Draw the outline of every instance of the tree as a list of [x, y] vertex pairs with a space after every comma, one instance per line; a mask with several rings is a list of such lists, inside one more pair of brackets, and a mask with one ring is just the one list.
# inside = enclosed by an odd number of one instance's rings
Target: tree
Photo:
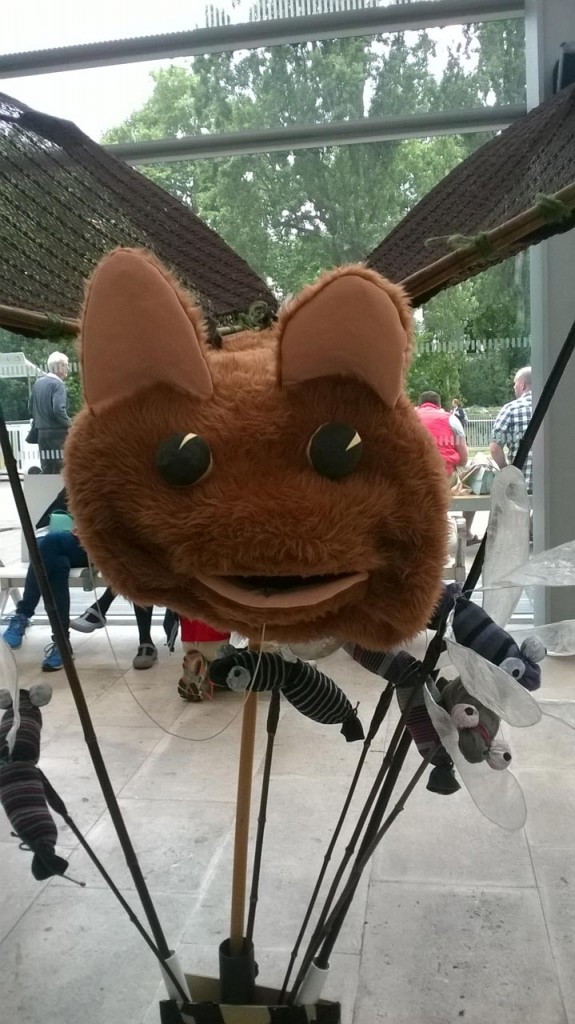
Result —
[[[154, 91], [148, 102], [121, 125], [109, 131], [104, 141], [111, 142], [341, 120], [492, 103], [516, 102], [523, 95], [525, 76], [521, 20], [465, 27], [454, 38], [442, 67], [438, 60], [438, 33], [425, 32], [315, 42], [233, 53], [214, 54], [178, 62], [154, 74]], [[400, 143], [328, 147], [149, 166], [143, 170], [202, 216], [282, 295], [292, 293], [327, 267], [362, 259], [426, 192], [488, 135], [468, 135], [406, 140]], [[525, 334], [528, 330], [525, 299], [525, 258], [434, 298], [424, 309], [417, 336], [422, 352], [412, 370], [412, 382], [432, 373], [432, 356], [420, 362], [434, 341], [454, 343], [456, 351], [435, 364], [443, 382], [440, 390], [458, 394], [464, 381], [471, 390], [475, 377], [467, 371], [460, 343], [486, 337]]]

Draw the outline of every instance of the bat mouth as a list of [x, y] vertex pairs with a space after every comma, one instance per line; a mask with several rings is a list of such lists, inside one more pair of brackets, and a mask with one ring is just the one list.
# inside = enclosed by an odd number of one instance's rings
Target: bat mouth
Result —
[[310, 607], [326, 601], [369, 579], [367, 572], [359, 572], [354, 574], [302, 576], [212, 576], [197, 574], [195, 578], [205, 587], [223, 597], [245, 607], [265, 609], [300, 608]]

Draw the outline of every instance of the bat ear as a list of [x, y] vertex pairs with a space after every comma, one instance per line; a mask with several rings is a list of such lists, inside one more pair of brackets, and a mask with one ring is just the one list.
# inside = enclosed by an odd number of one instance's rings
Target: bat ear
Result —
[[46, 705], [51, 701], [53, 693], [51, 685], [46, 683], [41, 683], [30, 686], [29, 695], [30, 701], [34, 706], [39, 707]]
[[88, 284], [81, 323], [80, 350], [85, 398], [89, 407], [97, 413], [109, 405], [156, 384], [165, 383], [201, 398], [212, 395], [213, 385], [203, 349], [208, 344], [202, 312], [179, 287], [164, 267], [150, 254], [142, 250], [117, 249], [102, 259]]
[[278, 325], [280, 344], [280, 368], [282, 384], [289, 386], [313, 379], [335, 375], [359, 379], [375, 391], [387, 406], [393, 407], [402, 393], [405, 373], [412, 352], [412, 318], [407, 297], [403, 290], [362, 265], [352, 265], [323, 275], [316, 284], [305, 289], [281, 311]]
[[9, 709], [12, 705], [12, 695], [8, 689], [2, 688], [4, 689], [0, 689], [0, 709]]

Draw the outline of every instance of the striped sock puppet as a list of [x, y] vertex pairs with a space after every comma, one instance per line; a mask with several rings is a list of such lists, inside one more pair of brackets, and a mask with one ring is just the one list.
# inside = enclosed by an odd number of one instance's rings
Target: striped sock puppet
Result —
[[397, 701], [402, 712], [409, 706], [405, 724], [421, 756], [426, 758], [436, 749], [430, 763], [434, 766], [427, 784], [428, 791], [444, 794], [455, 793], [460, 787], [454, 775], [452, 760], [441, 745], [426, 708], [419, 676], [422, 663], [404, 650], [386, 652], [370, 650], [355, 644], [345, 644], [344, 649], [354, 660], [368, 670], [392, 683], [395, 687]]
[[56, 854], [57, 828], [48, 807], [44, 776], [37, 765], [40, 755], [40, 740], [42, 724], [42, 716], [39, 708], [50, 701], [53, 692], [48, 684], [40, 684], [19, 691], [19, 708], [20, 722], [13, 744], [8, 736], [15, 720], [12, 696], [7, 689], [0, 690], [0, 708], [6, 709], [0, 724], [0, 801], [17, 838], [34, 853], [31, 868], [34, 878], [41, 880], [65, 873], [69, 863]]
[[288, 661], [280, 654], [265, 652], [261, 653], [238, 649], [234, 654], [226, 654], [212, 662], [209, 668], [209, 677], [215, 685], [224, 686], [239, 692], [251, 689], [258, 692], [280, 690], [291, 704], [300, 712], [312, 720], [324, 724], [341, 724], [341, 731], [348, 742], [363, 739], [365, 735], [355, 710], [342, 690], [327, 676], [311, 665], [298, 659]]

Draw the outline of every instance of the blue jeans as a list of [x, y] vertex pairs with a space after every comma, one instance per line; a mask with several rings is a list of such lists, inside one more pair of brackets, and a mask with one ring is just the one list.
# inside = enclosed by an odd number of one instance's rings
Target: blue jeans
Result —
[[[69, 628], [70, 608], [69, 573], [71, 568], [84, 568], [88, 566], [88, 556], [75, 535], [70, 532], [53, 532], [38, 538], [38, 546], [61, 622], [67, 634]], [[23, 597], [17, 604], [16, 612], [30, 618], [34, 615], [41, 596], [35, 573], [31, 565], [27, 573]]]

